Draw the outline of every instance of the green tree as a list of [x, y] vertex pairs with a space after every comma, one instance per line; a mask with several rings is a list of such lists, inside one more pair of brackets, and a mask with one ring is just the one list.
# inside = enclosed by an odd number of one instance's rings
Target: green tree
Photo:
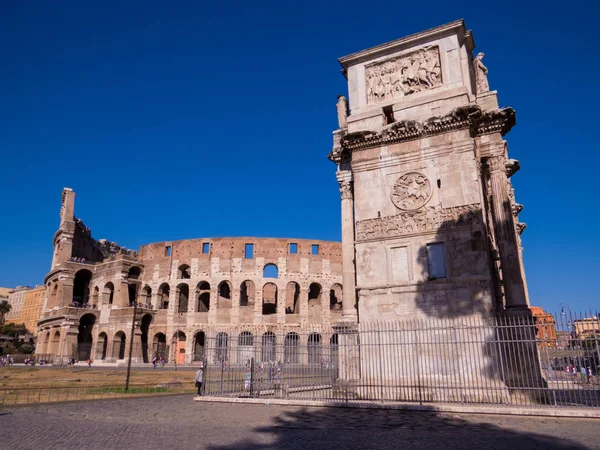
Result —
[[5, 316], [11, 311], [12, 307], [12, 306], [7, 300], [4, 300], [0, 301], [0, 325], [4, 324], [5, 320]]

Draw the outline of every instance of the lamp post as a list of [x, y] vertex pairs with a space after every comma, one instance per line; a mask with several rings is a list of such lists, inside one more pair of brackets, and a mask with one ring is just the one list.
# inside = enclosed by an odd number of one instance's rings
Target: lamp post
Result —
[[128, 360], [126, 379], [125, 390], [129, 390], [129, 385], [131, 369], [132, 356], [134, 336], [135, 334], [135, 328], [137, 320], [137, 302], [134, 302], [133, 314], [130, 341]]

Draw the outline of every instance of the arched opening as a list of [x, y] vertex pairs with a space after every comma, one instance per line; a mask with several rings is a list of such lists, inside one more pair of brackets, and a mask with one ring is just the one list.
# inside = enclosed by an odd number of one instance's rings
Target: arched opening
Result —
[[91, 301], [92, 307], [96, 308], [99, 302], [100, 291], [98, 286], [95, 286], [93, 292], [91, 299]]
[[174, 334], [172, 341], [173, 346], [175, 355], [175, 360], [177, 364], [185, 364], [186, 348], [185, 350], [186, 337], [185, 332], [179, 331]]
[[229, 339], [227, 333], [223, 332], [219, 332], [216, 336], [215, 349], [215, 358], [214, 363], [221, 363], [229, 360]]
[[189, 288], [188, 284], [182, 283], [177, 286], [178, 298], [178, 313], [184, 313], [188, 311]]
[[190, 279], [191, 277], [191, 271], [190, 266], [186, 264], [183, 264], [179, 266], [178, 271], [178, 279]]
[[144, 364], [149, 362], [148, 341], [148, 335], [149, 327], [152, 321], [152, 314], [145, 314], [142, 318], [140, 329], [141, 333], [142, 355], [143, 360]]
[[286, 364], [299, 364], [299, 350], [300, 338], [298, 334], [294, 332], [290, 332], [285, 336], [284, 345], [284, 359]]
[[138, 280], [140, 278], [141, 272], [141, 268], [137, 266], [133, 266], [129, 269], [127, 278], [134, 280]]
[[333, 284], [330, 290], [330, 310], [342, 310], [342, 285], [335, 283], [337, 284]]
[[262, 315], [276, 314], [277, 310], [277, 295], [278, 297], [277, 286], [273, 283], [266, 283], [263, 287]]
[[266, 265], [265, 265], [263, 269], [263, 278], [278, 278], [278, 269], [276, 265], [271, 263]]
[[253, 282], [249, 280], [241, 282], [240, 289], [240, 307], [249, 307], [253, 308], [255, 303], [255, 286]]
[[205, 339], [205, 333], [201, 331], [194, 334], [194, 342], [193, 361], [203, 361], [204, 357]]
[[79, 321], [77, 341], [77, 346], [76, 359], [79, 361], [86, 361], [91, 358], [92, 348], [92, 332], [96, 319], [95, 315], [91, 314], [84, 314]]
[[51, 308], [58, 306], [58, 283], [54, 283], [51, 285], [49, 303], [48, 307]]
[[109, 283], [106, 283], [103, 289], [103, 295], [104, 297], [103, 302], [106, 304], [113, 304], [114, 298], [114, 286], [112, 282], [107, 282]]
[[48, 331], [44, 332], [43, 347], [44, 352], [42, 353], [49, 353], [50, 336], [50, 332]]
[[128, 286], [128, 294], [129, 306], [134, 306], [134, 304], [137, 300], [136, 301], [137, 297], [138, 283], [129, 283]]
[[113, 341], [113, 359], [118, 359], [120, 360], [125, 358], [126, 337], [124, 331], [120, 331], [115, 334]]
[[52, 340], [51, 340], [49, 353], [53, 355], [58, 355], [59, 351], [60, 343], [60, 331], [56, 330], [52, 337]]
[[298, 283], [294, 282], [289, 282], [286, 287], [286, 299], [285, 314], [299, 314], [299, 303], [298, 303], [300, 292], [300, 287]]
[[162, 358], [164, 361], [168, 361], [168, 351], [166, 339], [166, 335], [160, 332], [155, 334], [153, 341], [153, 349], [152, 354], [158, 359]]
[[169, 305], [169, 301], [170, 289], [169, 285], [166, 283], [162, 283], [158, 289], [158, 305], [159, 309], [168, 309]]
[[317, 333], [310, 333], [308, 339], [307, 347], [308, 353], [308, 364], [316, 364], [321, 363], [322, 359], [322, 354], [321, 335]]
[[143, 303], [142, 307], [152, 309], [152, 304], [151, 300], [152, 296], [152, 290], [150, 286], [146, 285], [143, 289], [142, 291], [142, 295], [141, 302]]
[[337, 333], [333, 333], [330, 339], [330, 356], [331, 368], [337, 371], [339, 367], [339, 337]]
[[101, 332], [98, 337], [96, 354], [96, 358], [98, 359], [105, 360], [107, 355], [108, 340], [108, 336], [105, 332]]
[[73, 291], [73, 306], [79, 307], [84, 305], [88, 303], [89, 297], [89, 285], [92, 278], [92, 274], [89, 270], [83, 269], [76, 272], [74, 280]]
[[308, 304], [309, 308], [316, 307], [320, 307], [321, 287], [321, 285], [317, 283], [311, 283], [309, 287], [308, 302]]
[[218, 292], [217, 307], [222, 309], [227, 308], [231, 308], [232, 304], [231, 299], [231, 295], [232, 287], [229, 281], [222, 281], [218, 286]]
[[253, 356], [254, 342], [254, 337], [250, 331], [244, 331], [239, 334], [238, 339], [238, 363], [241, 364], [249, 365], [250, 361]]
[[205, 281], [198, 283], [197, 288], [198, 297], [197, 306], [197, 312], [208, 312], [210, 307], [210, 284]]
[[276, 335], [272, 332], [265, 332], [262, 337], [262, 342], [261, 361], [266, 362], [276, 362]]

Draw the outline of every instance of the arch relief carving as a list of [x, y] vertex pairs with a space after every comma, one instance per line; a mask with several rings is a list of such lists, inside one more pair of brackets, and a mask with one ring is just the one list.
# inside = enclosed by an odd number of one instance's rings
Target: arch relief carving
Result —
[[395, 206], [400, 209], [407, 211], [416, 210], [427, 204], [431, 197], [432, 193], [432, 188], [431, 183], [427, 177], [423, 174], [418, 172], [409, 172], [399, 177], [392, 188], [391, 199]]

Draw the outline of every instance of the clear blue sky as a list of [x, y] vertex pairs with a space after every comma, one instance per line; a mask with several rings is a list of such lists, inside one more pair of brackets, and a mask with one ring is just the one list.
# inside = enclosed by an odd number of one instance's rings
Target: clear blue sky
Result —
[[517, 110], [517, 125], [508, 136], [510, 156], [520, 160], [522, 169], [513, 179], [518, 201], [526, 206], [520, 218], [529, 225], [523, 236], [531, 302], [555, 311], [561, 301], [575, 309], [598, 308], [598, 251], [597, 172], [598, 38], [598, 5], [573, 2], [465, 2], [432, 1], [424, 3], [345, 1], [266, 2], [130, 1], [3, 1], [0, 13], [0, 146], [2, 166], [0, 181], [0, 286], [41, 283], [50, 266], [53, 234], [58, 226], [61, 188], [66, 185], [77, 191], [76, 211], [97, 238], [107, 238], [134, 249], [145, 243], [206, 236], [249, 235], [340, 240], [339, 196], [332, 163], [326, 159], [336, 124], [336, 95], [347, 90], [336, 58], [462, 17], [473, 31], [478, 51], [485, 52], [491, 88], [499, 91], [500, 104]]

